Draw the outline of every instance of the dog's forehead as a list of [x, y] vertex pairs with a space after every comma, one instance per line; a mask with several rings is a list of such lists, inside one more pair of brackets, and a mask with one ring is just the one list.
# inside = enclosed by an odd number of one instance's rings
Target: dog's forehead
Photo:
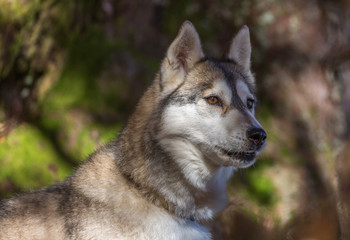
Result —
[[229, 83], [230, 81], [230, 85], [235, 85], [237, 80], [241, 80], [246, 83], [251, 92], [254, 92], [254, 86], [250, 84], [249, 78], [251, 77], [249, 73], [248, 76], [238, 65], [230, 61], [220, 60], [213, 58], [212, 58], [207, 57], [202, 60], [198, 62], [195, 69], [198, 70], [197, 73], [202, 74], [208, 76], [205, 78], [209, 79], [213, 79], [218, 78], [226, 79]]
[[226, 63], [227, 62], [211, 59], [201, 62], [196, 69], [195, 74], [197, 78], [199, 83], [204, 85], [208, 88], [216, 89], [222, 91], [226, 88], [226, 91], [230, 89], [231, 94], [236, 95], [240, 92], [243, 92], [249, 94], [254, 95], [254, 86], [250, 85], [243, 73], [240, 72], [239, 69], [235, 68], [234, 64]]
[[206, 62], [201, 62], [201, 63], [197, 65], [193, 72], [194, 73], [193, 75], [197, 78], [199, 82], [204, 83], [208, 85], [213, 84], [213, 80], [218, 79], [223, 79], [226, 77], [225, 76], [224, 72], [213, 63], [210, 61], [204, 61]]

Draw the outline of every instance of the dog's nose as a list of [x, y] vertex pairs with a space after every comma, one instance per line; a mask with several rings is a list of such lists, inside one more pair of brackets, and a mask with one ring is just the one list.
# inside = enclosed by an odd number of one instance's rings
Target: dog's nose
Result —
[[252, 128], [247, 130], [247, 136], [250, 141], [256, 145], [259, 146], [263, 145], [266, 139], [267, 135], [265, 131], [261, 128]]

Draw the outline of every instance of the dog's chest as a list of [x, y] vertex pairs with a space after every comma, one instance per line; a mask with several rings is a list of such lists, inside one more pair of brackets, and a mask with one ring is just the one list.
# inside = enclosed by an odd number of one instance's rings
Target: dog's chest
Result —
[[91, 239], [116, 240], [114, 239], [123, 240], [139, 239], [152, 240], [164, 239], [171, 240], [180, 240], [184, 239], [199, 240], [207, 240], [211, 239], [211, 235], [207, 229], [196, 222], [189, 220], [178, 219], [168, 214], [154, 212], [154, 213], [144, 218], [139, 218], [132, 222], [129, 219], [124, 223], [121, 218], [118, 225], [112, 224], [108, 224], [106, 220], [103, 225], [101, 221], [88, 224], [89, 227], [80, 232], [83, 235], [81, 239]]

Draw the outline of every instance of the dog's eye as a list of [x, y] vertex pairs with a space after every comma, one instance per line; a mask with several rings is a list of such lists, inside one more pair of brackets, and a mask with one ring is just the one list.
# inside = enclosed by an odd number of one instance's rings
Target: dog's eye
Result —
[[214, 96], [209, 96], [211, 97], [207, 97], [206, 99], [209, 104], [213, 105], [217, 105], [221, 106], [221, 101], [218, 97]]
[[248, 109], [252, 109], [254, 105], [254, 101], [255, 103], [254, 99], [247, 99], [247, 105]]

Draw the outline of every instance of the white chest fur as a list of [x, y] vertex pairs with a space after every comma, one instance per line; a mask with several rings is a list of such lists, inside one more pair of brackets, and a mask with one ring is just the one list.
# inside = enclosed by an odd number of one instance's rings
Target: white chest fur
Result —
[[[84, 240], [85, 239], [116, 240], [131, 240], [135, 239], [154, 240], [207, 240], [211, 239], [211, 235], [207, 229], [194, 221], [181, 219], [160, 211], [156, 211], [143, 218], [141, 217], [135, 220], [132, 224], [134, 226], [123, 226], [123, 222], [116, 226], [115, 224], [109, 225], [107, 220], [102, 226], [103, 221], [96, 222], [96, 215], [92, 222], [86, 225], [90, 227], [88, 227], [81, 232]], [[89, 218], [84, 220], [89, 222]]]

